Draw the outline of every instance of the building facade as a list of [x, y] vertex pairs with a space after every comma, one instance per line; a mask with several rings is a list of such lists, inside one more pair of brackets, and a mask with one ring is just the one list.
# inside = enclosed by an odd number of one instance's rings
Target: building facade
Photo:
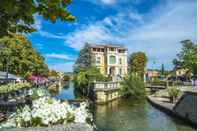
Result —
[[112, 77], [112, 78], [114, 81], [119, 79], [127, 74], [127, 49], [121, 46], [113, 45], [92, 45], [91, 48], [92, 52], [94, 57], [95, 63], [94, 62], [95, 65], [100, 71], [103, 75]]

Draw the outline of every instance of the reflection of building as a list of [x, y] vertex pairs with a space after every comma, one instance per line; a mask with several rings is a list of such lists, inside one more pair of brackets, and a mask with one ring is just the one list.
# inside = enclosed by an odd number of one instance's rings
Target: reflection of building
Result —
[[109, 75], [114, 79], [112, 80], [116, 80], [118, 77], [119, 76], [123, 77], [124, 76], [127, 74], [127, 49], [121, 46], [113, 45], [94, 45], [92, 46], [91, 47], [92, 51], [95, 58], [95, 65], [100, 69], [101, 73], [107, 76], [108, 75]]

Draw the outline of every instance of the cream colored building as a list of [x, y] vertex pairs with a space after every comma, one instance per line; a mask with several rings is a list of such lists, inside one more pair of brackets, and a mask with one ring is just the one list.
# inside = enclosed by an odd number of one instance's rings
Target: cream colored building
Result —
[[175, 73], [176, 73], [176, 76], [184, 76], [188, 71], [188, 69], [177, 69]]
[[121, 46], [113, 45], [92, 45], [91, 48], [93, 54], [95, 59], [95, 64], [97, 68], [99, 68], [101, 73], [107, 76], [111, 76], [112, 77], [114, 81], [119, 79], [120, 77], [124, 77], [127, 73], [127, 49]]

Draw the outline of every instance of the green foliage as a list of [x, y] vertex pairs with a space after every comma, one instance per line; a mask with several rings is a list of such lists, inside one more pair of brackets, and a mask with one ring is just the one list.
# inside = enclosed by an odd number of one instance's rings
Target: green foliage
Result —
[[74, 67], [74, 73], [77, 73], [81, 71], [82, 70], [86, 70], [90, 68], [91, 66], [92, 68], [92, 64], [94, 60], [93, 61], [92, 52], [90, 46], [87, 42], [84, 47], [81, 50], [79, 54], [79, 56], [76, 61]]
[[177, 87], [170, 87], [167, 89], [168, 93], [168, 94], [171, 100], [171, 102], [175, 102], [173, 101], [176, 100], [180, 94], [181, 92], [179, 88]]
[[68, 81], [72, 78], [68, 75], [64, 75], [63, 79], [64, 81]]
[[7, 36], [0, 39], [0, 47], [0, 56], [1, 54], [0, 61], [0, 70], [4, 70], [5, 72], [5, 67], [6, 67], [8, 63], [9, 67], [9, 72], [11, 73], [25, 77], [27, 77], [34, 73], [35, 74], [44, 75], [44, 76], [48, 75], [48, 67], [44, 62], [44, 58], [35, 50], [33, 48], [31, 44], [24, 36], [15, 34], [12, 34], [12, 37]]
[[91, 83], [95, 81], [106, 81], [109, 79], [107, 78], [101, 74], [98, 68], [94, 67], [90, 67], [90, 68], [86, 70], [82, 70], [74, 75], [74, 82], [76, 86], [75, 87], [82, 91], [85, 95], [86, 94]]
[[145, 86], [143, 80], [137, 75], [132, 73], [127, 76], [128, 77], [123, 78], [123, 81], [121, 83], [121, 89], [120, 93], [121, 93], [123, 97], [131, 97], [139, 99], [140, 98], [144, 97], [146, 93], [145, 92]]
[[35, 31], [35, 30], [32, 26], [35, 22], [35, 14], [41, 15], [44, 19], [49, 20], [53, 22], [56, 22], [56, 20], [67, 21], [72, 21], [76, 18], [70, 14], [67, 9], [67, 6], [73, 1], [71, 0], [24, 0], [26, 1], [18, 0], [1, 0], [0, 3], [0, 26], [1, 28], [0, 33], [0, 37], [3, 36], [7, 35], [10, 33], [22, 32], [29, 33]]
[[0, 86], [0, 93], [6, 93], [19, 90], [23, 88], [30, 88], [31, 86], [31, 84], [26, 82], [24, 83], [19, 83], [13, 84], [15, 83], [8, 83], [10, 84]]
[[143, 52], [136, 52], [132, 54], [131, 54], [129, 58], [129, 72], [132, 73], [137, 73], [142, 79], [145, 72], [145, 70], [147, 63], [148, 59], [145, 53]]
[[30, 93], [29, 94], [32, 100], [35, 100], [45, 96], [50, 96], [48, 90], [41, 88], [33, 88], [29, 90]]
[[106, 78], [100, 73], [99, 69], [98, 69], [95, 67], [90, 67], [89, 69], [85, 70], [81, 70], [79, 73], [75, 74], [74, 79], [74, 80], [76, 83], [78, 87], [82, 87], [86, 86], [84, 87], [88, 86], [88, 84], [93, 82], [96, 81], [105, 81]]
[[50, 70], [49, 72], [49, 76], [53, 76], [58, 77], [58, 72], [54, 70]]
[[180, 53], [178, 55], [177, 53], [177, 58], [173, 60], [173, 62], [175, 66], [176, 69], [187, 69], [193, 73], [195, 77], [196, 75], [197, 77], [197, 45], [195, 44], [190, 40], [183, 40], [185, 41], [181, 41], [182, 45], [182, 49]]

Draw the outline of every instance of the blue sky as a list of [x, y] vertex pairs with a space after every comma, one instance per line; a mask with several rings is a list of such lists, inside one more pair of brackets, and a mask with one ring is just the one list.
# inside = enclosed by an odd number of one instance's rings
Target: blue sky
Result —
[[180, 51], [181, 47], [180, 41], [186, 39], [190, 39], [194, 42], [197, 42], [197, 0], [73, 0], [73, 2], [68, 9], [78, 19], [73, 23], [57, 21], [55, 24], [45, 20], [41, 17], [35, 14], [36, 22], [33, 26], [39, 30], [27, 36], [32, 43], [34, 48], [36, 48], [45, 58], [46, 63], [48, 64], [50, 69], [54, 69], [60, 71], [72, 71], [72, 67], [77, 57], [79, 51], [83, 46], [85, 42], [100, 44], [105, 44], [110, 43], [117, 44], [121, 44], [128, 48], [129, 54], [138, 51], [144, 51], [147, 55], [149, 59], [148, 68], [160, 68], [162, 63], [164, 63], [166, 69], [173, 69], [172, 61], [176, 56], [176, 54]]

